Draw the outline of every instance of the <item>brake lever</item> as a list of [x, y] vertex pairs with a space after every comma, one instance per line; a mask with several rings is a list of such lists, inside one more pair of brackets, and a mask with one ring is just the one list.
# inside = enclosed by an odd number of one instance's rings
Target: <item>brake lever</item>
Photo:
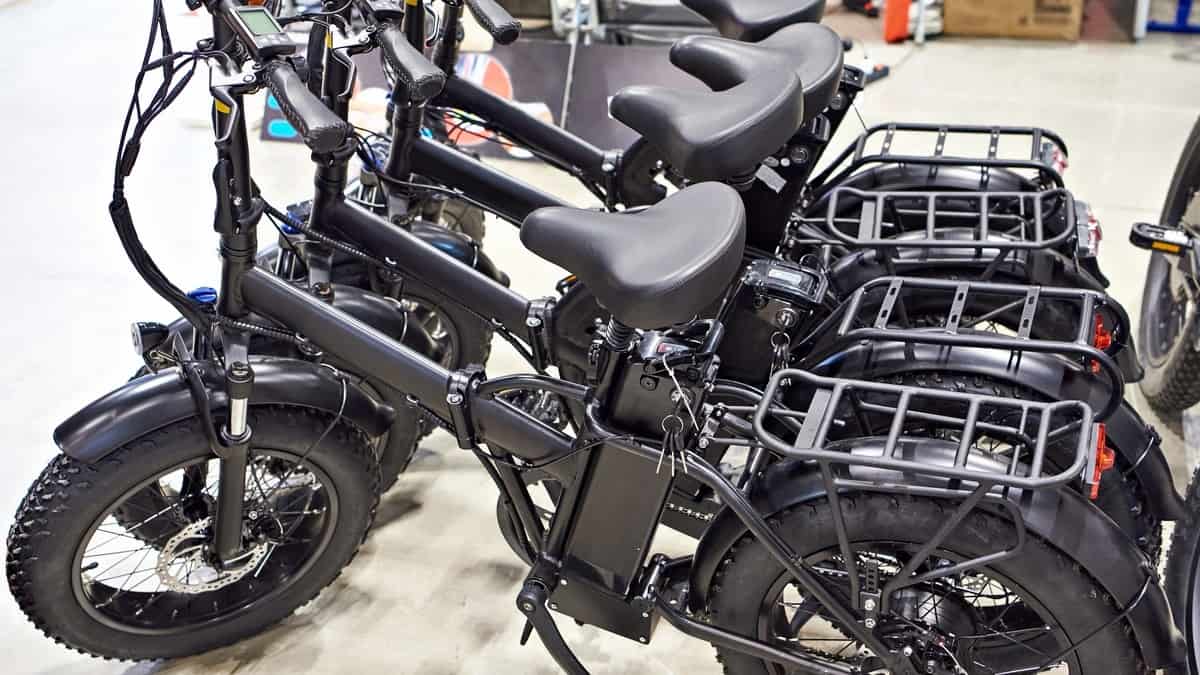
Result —
[[336, 48], [329, 51], [330, 55], [344, 65], [347, 69], [348, 75], [346, 79], [347, 84], [345, 89], [336, 96], [340, 100], [349, 100], [352, 96], [355, 83], [357, 79], [357, 67], [356, 63], [344, 50], [352, 49], [354, 47], [345, 47], [343, 48]]
[[210, 86], [210, 92], [215, 100], [226, 107], [227, 111], [217, 110], [226, 115], [225, 127], [216, 140], [216, 145], [223, 146], [229, 143], [234, 132], [235, 123], [241, 113], [241, 107], [234, 96], [230, 94], [230, 86], [218, 85], [220, 86]]

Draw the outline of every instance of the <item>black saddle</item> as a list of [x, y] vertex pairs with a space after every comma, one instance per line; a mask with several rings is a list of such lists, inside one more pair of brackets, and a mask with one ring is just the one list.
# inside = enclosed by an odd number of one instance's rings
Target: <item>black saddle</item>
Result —
[[640, 328], [657, 328], [690, 321], [722, 295], [740, 268], [745, 239], [745, 214], [741, 197], [734, 189], [719, 183], [701, 183], [687, 188], [646, 209], [635, 213], [617, 214], [560, 207], [542, 208], [527, 216], [520, 231], [523, 245], [543, 258], [574, 273], [592, 291], [598, 302], [623, 324]]
[[[723, 73], [721, 92], [692, 91], [658, 86], [628, 86], [617, 93], [609, 106], [613, 117], [630, 127], [663, 153], [667, 162], [684, 176], [692, 181], [725, 180], [752, 175], [760, 162], [784, 145], [803, 124], [804, 100], [800, 81], [791, 67], [749, 69], [713, 49], [681, 68], [700, 68], [691, 74], [703, 80], [697, 73]], [[764, 49], [759, 53], [766, 58], [778, 61], [779, 55]], [[755, 50], [755, 45], [740, 45]]]
[[710, 36], [690, 36], [675, 43], [671, 50], [671, 63], [701, 80], [713, 90], [725, 90], [753, 77], [756, 71], [792, 67], [800, 81], [803, 93], [805, 122], [821, 113], [836, 95], [841, 78], [844, 52], [841, 39], [836, 32], [820, 24], [797, 24], [783, 28], [758, 43], [738, 42]]
[[825, 0], [682, 0], [683, 5], [696, 12], [713, 24], [724, 37], [736, 40], [754, 42], [759, 41], [786, 26], [801, 23], [816, 23], [820, 21], [824, 12]]

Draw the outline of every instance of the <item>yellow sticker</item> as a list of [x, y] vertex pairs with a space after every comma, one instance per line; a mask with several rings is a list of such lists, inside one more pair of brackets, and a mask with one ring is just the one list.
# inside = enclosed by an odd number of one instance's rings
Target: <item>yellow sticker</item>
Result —
[[217, 111], [223, 114], [229, 114], [233, 111], [229, 106], [222, 102], [218, 100], [214, 100], [214, 105]]
[[410, 6], [417, 6], [418, 4], [418, 0], [406, 0], [406, 4]]
[[1178, 253], [1181, 251], [1181, 247], [1177, 245], [1165, 243], [1165, 242], [1156, 241], [1151, 243], [1151, 248], [1153, 249], [1171, 253]]
[[333, 33], [327, 29], [326, 33], [326, 37], [325, 41], [327, 49], [332, 49], [334, 45]]

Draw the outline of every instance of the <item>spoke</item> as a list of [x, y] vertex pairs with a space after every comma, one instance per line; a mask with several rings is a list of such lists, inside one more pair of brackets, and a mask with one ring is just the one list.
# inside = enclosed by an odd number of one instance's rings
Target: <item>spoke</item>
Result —
[[[114, 532], [101, 528], [97, 528], [96, 532], [100, 532], [118, 537], [122, 537], [134, 540], [135, 541], [143, 541], [138, 538], [127, 533]], [[107, 544], [113, 540], [109, 540], [103, 543]]]
[[93, 583], [101, 583], [115, 579], [122, 578], [130, 578], [134, 575], [143, 573], [149, 571], [157, 571], [157, 567], [141, 568], [107, 577], [92, 579]]
[[[174, 509], [178, 506], [178, 503], [173, 503], [134, 525], [126, 527], [127, 531], [131, 532], [135, 530], [165, 513]], [[127, 501], [126, 505], [132, 503]]]
[[[1002, 638], [1031, 652], [1038, 655], [1044, 659], [1052, 658], [1052, 655], [1044, 653], [1040, 650], [1033, 647], [1024, 642], [1016, 640], [1006, 633], [1002, 633], [994, 630], [988, 627], [984, 629], [990, 631], [990, 634], [985, 634], [985, 637], [989, 637], [994, 636]], [[1043, 627], [1043, 631], [1046, 629]]]
[[[150, 552], [151, 548], [147, 546], [140, 549], [133, 550], [125, 557], [113, 563], [97, 574], [93, 575], [93, 582], [97, 582], [104, 581], [100, 577], [113, 569], [117, 566], [123, 563], [137, 553], [141, 551]], [[145, 553], [141, 560], [145, 561]], [[117, 577], [108, 577], [112, 579]], [[85, 555], [85, 559], [89, 556]], [[141, 562], [137, 564], [140, 566]]]
[[85, 560], [96, 557], [103, 557], [115, 555], [136, 553], [140, 551], [143, 551], [151, 547], [145, 546], [137, 549], [100, 553], [84, 553], [83, 559]]

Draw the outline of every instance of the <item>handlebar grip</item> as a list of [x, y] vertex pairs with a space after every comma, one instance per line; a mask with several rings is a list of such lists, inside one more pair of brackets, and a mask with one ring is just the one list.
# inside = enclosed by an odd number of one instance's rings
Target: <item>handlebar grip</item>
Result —
[[314, 153], [323, 154], [338, 150], [353, 134], [353, 127], [324, 105], [320, 99], [313, 95], [290, 64], [279, 60], [268, 66], [267, 77], [268, 86], [277, 101], [284, 116], [297, 130], [305, 143]]
[[518, 38], [522, 27], [520, 22], [513, 17], [500, 5], [494, 0], [466, 0], [466, 4], [474, 16], [497, 43], [504, 45], [510, 44]]
[[378, 32], [378, 42], [389, 65], [396, 73], [400, 84], [406, 87], [410, 99], [414, 101], [428, 101], [440, 93], [446, 82], [446, 75], [410, 43], [400, 27], [392, 23], [383, 23]]

